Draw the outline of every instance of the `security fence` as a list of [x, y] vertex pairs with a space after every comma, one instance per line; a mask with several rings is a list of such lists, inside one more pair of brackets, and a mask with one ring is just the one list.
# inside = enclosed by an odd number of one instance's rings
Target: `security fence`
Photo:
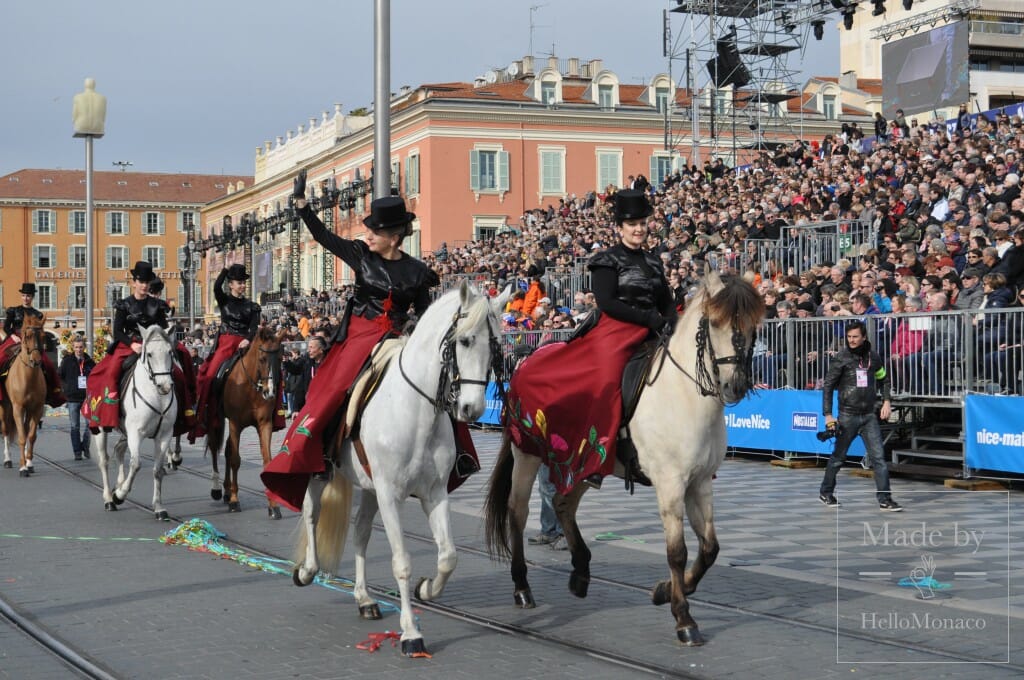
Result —
[[[1001, 309], [877, 315], [866, 316], [868, 339], [885, 362], [892, 380], [892, 393], [897, 398], [959, 399], [968, 392], [1024, 394], [1024, 308], [1003, 308]], [[753, 359], [754, 381], [764, 389], [820, 389], [831, 359], [845, 346], [845, 328], [851, 317], [765, 320], [756, 340]]]
[[760, 263], [761, 271], [765, 271], [768, 262], [774, 261], [781, 272], [802, 272], [812, 266], [826, 261], [835, 263], [843, 257], [852, 259], [877, 246], [877, 231], [869, 223], [858, 220], [838, 220], [783, 227], [780, 239], [745, 239], [738, 268], [742, 273], [754, 258]]

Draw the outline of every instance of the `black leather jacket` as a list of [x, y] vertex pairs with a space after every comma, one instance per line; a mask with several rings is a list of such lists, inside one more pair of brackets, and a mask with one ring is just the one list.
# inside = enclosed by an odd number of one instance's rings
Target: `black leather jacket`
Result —
[[[891, 384], [885, 367], [879, 355], [870, 349], [870, 343], [865, 341], [868, 352], [863, 356], [857, 356], [845, 346], [831, 362], [823, 386], [822, 412], [827, 416], [832, 414], [833, 392], [839, 389], [839, 414], [863, 415], [874, 412], [877, 391], [881, 389], [883, 400], [889, 400], [891, 396]], [[865, 371], [866, 383], [864, 387], [857, 387], [857, 373], [860, 368]]]
[[593, 272], [593, 286], [599, 309], [613, 318], [658, 330], [673, 317], [673, 298], [663, 272], [663, 266], [659, 258], [647, 251], [629, 249], [621, 243], [594, 254], [589, 260], [588, 267]]
[[222, 332], [241, 336], [249, 340], [253, 338], [258, 329], [261, 319], [261, 306], [245, 297], [236, 297], [223, 291], [223, 284], [227, 279], [227, 269], [223, 269], [215, 282], [214, 287], [215, 297], [220, 310], [222, 324], [221, 328]]
[[26, 307], [22, 305], [7, 307], [5, 320], [3, 329], [7, 336], [14, 334], [20, 335], [25, 316], [43, 317], [42, 313], [38, 310], [32, 307]]
[[170, 309], [167, 303], [162, 299], [151, 297], [137, 299], [133, 294], [116, 302], [115, 307], [115, 313], [113, 331], [114, 341], [108, 349], [108, 353], [112, 353], [119, 344], [129, 345], [135, 342], [141, 342], [141, 327], [157, 324], [164, 329], [168, 328], [168, 317]]
[[429, 289], [439, 284], [439, 279], [436, 273], [423, 262], [404, 253], [399, 260], [385, 260], [375, 253], [371, 252], [365, 242], [345, 239], [327, 230], [308, 205], [298, 211], [316, 241], [351, 267], [355, 273], [355, 290], [349, 304], [353, 314], [372, 320], [387, 312], [393, 329], [400, 330], [408, 319], [410, 306], [420, 317], [430, 303]]

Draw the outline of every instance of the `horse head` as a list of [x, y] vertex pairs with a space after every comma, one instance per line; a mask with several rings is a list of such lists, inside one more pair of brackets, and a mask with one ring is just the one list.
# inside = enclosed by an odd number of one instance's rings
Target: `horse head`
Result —
[[683, 326], [692, 328], [692, 323], [696, 324], [696, 381], [702, 394], [717, 396], [723, 403], [730, 404], [740, 401], [752, 387], [752, 355], [755, 333], [764, 316], [764, 302], [752, 285], [738, 277], [723, 278], [714, 270], [706, 269], [702, 287], [691, 308], [695, 312], [699, 310], [699, 320], [694, 313], [683, 316], [691, 323], [680, 323], [674, 336], [684, 332]]
[[261, 325], [254, 336], [246, 355], [255, 361], [255, 379], [251, 381], [263, 400], [268, 401], [275, 398], [276, 392], [281, 383], [282, 345], [287, 333], [284, 329], [276, 331], [265, 325]]
[[140, 328], [142, 336], [142, 346], [139, 360], [135, 368], [142, 367], [161, 396], [169, 394], [173, 388], [172, 370], [173, 366], [173, 344], [167, 332], [156, 324]]
[[35, 316], [27, 315], [24, 319], [21, 334], [21, 352], [23, 359], [32, 369], [42, 365], [42, 356], [44, 348], [44, 332], [45, 316]]
[[490, 300], [491, 309], [496, 318], [499, 318], [504, 311], [507, 304], [512, 298], [514, 287], [514, 283], [509, 283], [501, 293]]
[[[500, 362], [499, 328], [492, 301], [463, 279], [458, 291], [459, 310], [451, 328], [446, 336], [446, 341], [451, 353], [451, 367], [445, 367], [450, 379], [452, 402], [450, 412], [458, 420], [469, 423], [480, 417], [486, 406], [486, 395], [489, 373], [495, 365], [495, 351]], [[507, 289], [498, 300], [503, 297], [507, 300], [511, 289]], [[444, 343], [441, 356], [446, 357]]]

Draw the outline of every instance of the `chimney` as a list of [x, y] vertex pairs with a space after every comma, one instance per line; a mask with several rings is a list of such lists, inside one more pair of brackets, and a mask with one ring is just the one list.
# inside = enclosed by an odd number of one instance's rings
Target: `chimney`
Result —
[[570, 57], [567, 62], [567, 77], [578, 78], [579, 76], [579, 67], [580, 65], [579, 58], [574, 57]]
[[558, 63], [558, 58], [555, 56], [548, 56], [548, 67], [557, 71], [559, 66]]
[[522, 63], [523, 68], [522, 71], [524, 75], [532, 75], [534, 72], [534, 60], [533, 56], [524, 56]]
[[851, 70], [841, 74], [838, 80], [840, 87], [846, 89], [857, 90], [858, 80], [856, 72]]
[[591, 59], [589, 63], [589, 77], [594, 78], [599, 73], [603, 70], [603, 60], [599, 59]]

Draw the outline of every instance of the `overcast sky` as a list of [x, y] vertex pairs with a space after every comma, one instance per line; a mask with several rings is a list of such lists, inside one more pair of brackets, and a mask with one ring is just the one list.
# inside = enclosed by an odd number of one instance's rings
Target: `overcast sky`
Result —
[[[82, 90], [85, 77], [96, 78], [96, 91], [109, 98], [105, 137], [95, 143], [95, 170], [110, 170], [114, 161], [131, 161], [133, 171], [252, 174], [255, 148], [341, 102], [345, 112], [373, 104], [373, 0], [294, 2], [282, 0], [175, 0], [168, 2], [129, 0], [13, 0], [0, 6], [0, 176], [24, 168], [84, 168], [84, 142], [72, 138], [72, 96]], [[558, 57], [600, 58], [625, 83], [639, 83], [668, 70], [661, 43], [662, 10], [670, 5], [664, 0], [392, 0], [392, 91], [429, 82], [468, 81], [492, 68], [503, 67], [529, 52], [533, 16], [533, 53], [541, 58], [554, 50]], [[838, 46], [811, 40], [806, 54], [790, 63], [804, 75], [838, 75]], [[690, 34], [682, 19], [673, 13], [673, 31]], [[685, 68], [681, 60], [672, 64], [676, 80]]]

